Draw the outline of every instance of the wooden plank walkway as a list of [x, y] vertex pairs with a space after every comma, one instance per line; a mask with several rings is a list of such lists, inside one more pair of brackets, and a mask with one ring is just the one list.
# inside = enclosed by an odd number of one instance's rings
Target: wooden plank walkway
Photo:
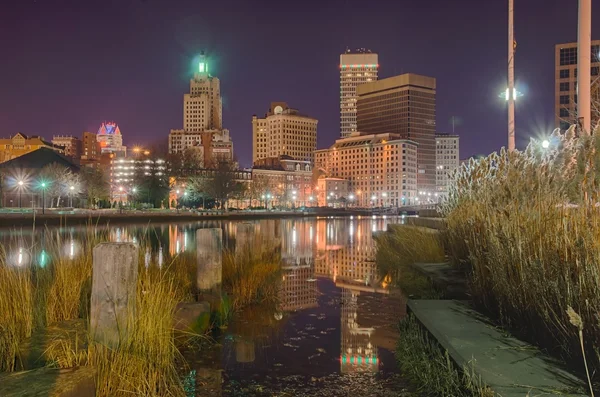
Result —
[[495, 392], [502, 397], [519, 396], [536, 396], [554, 394], [573, 396], [586, 396], [586, 383], [563, 369], [558, 362], [541, 353], [538, 349], [508, 335], [489, 323], [486, 318], [469, 308], [466, 302], [447, 300], [409, 300], [407, 305], [409, 310], [450, 355], [459, 367], [471, 369]]

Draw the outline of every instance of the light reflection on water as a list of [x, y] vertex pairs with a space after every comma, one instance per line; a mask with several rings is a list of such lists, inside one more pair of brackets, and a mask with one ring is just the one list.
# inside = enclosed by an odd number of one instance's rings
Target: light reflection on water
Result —
[[[404, 219], [393, 217], [362, 217], [340, 218], [329, 217], [316, 219], [271, 219], [252, 222], [254, 232], [265, 241], [279, 246], [283, 261], [282, 289], [278, 308], [254, 308], [241, 314], [222, 335], [220, 347], [211, 352], [188, 358], [197, 384], [203, 384], [207, 395], [234, 395], [243, 389], [247, 395], [269, 395], [293, 388], [300, 390], [292, 395], [344, 395], [335, 392], [348, 387], [374, 396], [385, 395], [383, 391], [397, 386], [387, 384], [397, 371], [393, 352], [395, 327], [404, 310], [403, 302], [386, 288], [390, 280], [381, 281], [374, 265], [375, 249], [371, 233], [385, 230], [390, 223], [400, 223]], [[217, 227], [223, 228], [224, 246], [233, 248], [236, 238], [236, 221], [204, 221], [171, 224], [111, 226], [107, 233], [110, 241], [139, 243], [145, 241], [144, 263], [147, 267], [154, 262], [163, 267], [165, 257], [196, 250], [195, 229]], [[52, 260], [42, 242], [49, 237], [61, 242], [61, 254], [72, 259], [82, 254], [81, 240], [85, 235], [85, 228], [70, 227], [41, 230], [34, 234], [24, 229], [16, 240], [14, 231], [0, 230], [0, 240], [8, 249], [7, 260], [15, 266], [35, 265], [44, 266]], [[251, 392], [253, 385], [266, 393]], [[328, 379], [322, 384], [315, 384], [314, 379]]]

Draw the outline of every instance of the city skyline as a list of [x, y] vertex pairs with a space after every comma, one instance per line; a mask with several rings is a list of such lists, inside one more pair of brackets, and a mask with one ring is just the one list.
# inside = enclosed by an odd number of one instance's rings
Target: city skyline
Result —
[[[318, 148], [329, 147], [339, 135], [339, 55], [346, 48], [366, 47], [379, 54], [380, 79], [408, 72], [429, 75], [437, 79], [437, 132], [452, 132], [451, 117], [457, 116], [464, 121], [454, 131], [461, 136], [462, 157], [488, 153], [506, 145], [506, 105], [498, 95], [506, 85], [506, 7], [502, 1], [495, 4], [466, 0], [448, 4], [436, 0], [434, 12], [419, 4], [406, 5], [381, 3], [378, 12], [366, 13], [360, 8], [327, 6], [317, 3], [305, 2], [306, 18], [299, 18], [284, 7], [259, 7], [234, 1], [236, 13], [228, 7], [208, 4], [200, 13], [190, 11], [192, 3], [184, 1], [172, 6], [141, 0], [123, 4], [92, 3], [83, 5], [71, 1], [69, 8], [58, 10], [53, 5], [24, 1], [1, 8], [8, 21], [0, 30], [10, 46], [5, 62], [0, 67], [0, 86], [5, 88], [0, 96], [0, 118], [5, 128], [2, 135], [7, 137], [19, 132], [51, 139], [53, 135], [80, 135], [84, 131], [94, 131], [103, 120], [113, 119], [126, 130], [125, 142], [128, 146], [153, 144], [160, 140], [166, 144], [167, 131], [181, 123], [181, 96], [194, 70], [194, 61], [203, 49], [216, 62], [211, 72], [222, 81], [223, 115], [239, 150], [235, 152], [242, 166], [250, 166], [252, 156], [252, 115], [262, 113], [265, 104], [279, 99], [290, 103], [319, 120]], [[516, 112], [517, 147], [522, 148], [530, 136], [551, 132], [554, 126], [554, 45], [576, 40], [577, 6], [565, 0], [549, 5], [541, 0], [515, 4], [515, 14], [517, 87], [525, 96], [518, 101]], [[271, 20], [267, 28], [249, 30], [255, 15]], [[88, 29], [111, 17], [111, 29]], [[528, 21], [533, 17], [545, 20], [545, 24], [533, 27]], [[150, 32], [136, 28], [138, 23], [155, 27]], [[596, 26], [591, 38], [600, 37]], [[349, 22], [362, 28], [348, 29]], [[306, 29], [306, 19], [311, 21], [311, 30]], [[341, 13], [345, 22], [336, 22]], [[286, 34], [272, 35], [278, 29]], [[592, 18], [600, 12], [596, 6]]]

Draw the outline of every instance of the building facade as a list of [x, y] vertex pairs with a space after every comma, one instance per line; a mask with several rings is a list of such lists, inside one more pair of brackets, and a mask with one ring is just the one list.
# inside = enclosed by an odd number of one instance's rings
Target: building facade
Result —
[[355, 195], [356, 205], [365, 207], [369, 206], [380, 207], [409, 205], [418, 204], [419, 200], [417, 186], [417, 168], [418, 144], [414, 141], [405, 139], [399, 134], [384, 133], [386, 134], [356, 135], [338, 140], [330, 148], [316, 151], [315, 155], [316, 159], [315, 166], [329, 177], [346, 179], [349, 183], [349, 194]]
[[[564, 130], [568, 129], [571, 124], [577, 124], [577, 42], [571, 43], [557, 44], [555, 47], [555, 127]], [[592, 103], [591, 112], [592, 120], [591, 124], [592, 128], [598, 123], [600, 114], [600, 40], [592, 40], [591, 57], [591, 95]]]
[[98, 142], [96, 134], [91, 132], [83, 132], [82, 137], [82, 149], [81, 158], [82, 164], [85, 162], [92, 162], [100, 158], [101, 150], [100, 143]]
[[96, 136], [97, 141], [100, 145], [101, 153], [114, 153], [120, 157], [126, 157], [126, 146], [123, 145], [123, 138], [119, 126], [113, 122], [103, 122], [101, 125]]
[[28, 136], [22, 133], [16, 133], [12, 138], [0, 139], [0, 163], [2, 163], [23, 155], [32, 152], [41, 148], [48, 148], [56, 151], [63, 155], [65, 150], [60, 146], [56, 146], [49, 142], [45, 141], [42, 137], [36, 136]]
[[52, 144], [56, 146], [63, 147], [64, 155], [68, 157], [74, 161], [74, 162], [79, 163], [82, 153], [82, 141], [78, 138], [71, 136], [54, 136], [52, 140]]
[[358, 131], [362, 134], [376, 134], [391, 133], [398, 134], [403, 138], [416, 142], [419, 148], [418, 153], [418, 187], [420, 191], [434, 192], [436, 183], [435, 118], [436, 78], [433, 78], [409, 73], [364, 84], [357, 87], [358, 100], [357, 105], [357, 119]]
[[[269, 208], [278, 207], [283, 207], [290, 208], [295, 207], [310, 206], [314, 204], [312, 176], [312, 165], [310, 161], [295, 160], [288, 156], [280, 156], [282, 157], [262, 159], [256, 162], [252, 170], [252, 178], [253, 188], [256, 192], [256, 199], [264, 206]], [[258, 203], [251, 203], [252, 206]]]
[[141, 182], [144, 177], [155, 176], [167, 178], [167, 165], [164, 159], [158, 159], [151, 157], [150, 152], [145, 150], [134, 151], [130, 157], [118, 157], [111, 153], [109, 178], [111, 195], [111, 200], [125, 203], [137, 193], [137, 187]]
[[376, 81], [378, 76], [378, 55], [366, 49], [359, 49], [355, 51], [348, 50], [340, 56], [340, 131], [342, 139], [357, 131], [357, 98], [356, 89], [358, 85], [374, 81]]
[[460, 165], [459, 148], [459, 136], [451, 134], [440, 134], [436, 134], [436, 192], [434, 196], [436, 201], [447, 196], [449, 185], [451, 181], [450, 177]]
[[258, 118], [255, 114], [252, 119], [253, 139], [253, 163], [265, 158], [273, 158], [281, 156], [289, 156], [294, 159], [313, 162], [314, 158], [314, 153], [316, 149], [318, 120], [300, 113], [295, 109], [290, 108], [285, 102], [273, 102], [264, 118]]
[[333, 207], [342, 208], [354, 204], [354, 195], [350, 193], [349, 185], [349, 181], [346, 179], [331, 177], [324, 177], [317, 180], [316, 193], [316, 200], [319, 207]]
[[233, 143], [229, 134], [229, 130], [225, 129], [221, 130], [217, 130], [201, 131], [171, 130], [169, 137], [169, 153], [173, 154], [182, 153], [186, 151], [193, 151], [198, 160], [200, 168], [211, 166], [211, 161], [214, 162], [221, 160], [225, 160], [229, 161], [233, 160]]

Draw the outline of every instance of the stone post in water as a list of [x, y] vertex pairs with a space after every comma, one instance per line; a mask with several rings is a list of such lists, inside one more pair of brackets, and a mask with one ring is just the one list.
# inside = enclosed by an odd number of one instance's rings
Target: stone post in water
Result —
[[244, 252], [245, 249], [252, 249], [252, 240], [254, 228], [254, 224], [247, 222], [241, 222], [236, 225], [236, 255], [239, 255]]
[[119, 243], [111, 242], [98, 244], [93, 250], [93, 268], [90, 318], [90, 328], [93, 341], [101, 343], [112, 348], [116, 348], [120, 342], [126, 338], [136, 309], [136, 296], [138, 273], [138, 248], [132, 243]]
[[199, 229], [196, 231], [197, 251], [197, 285], [199, 293], [217, 296], [220, 296], [220, 288], [222, 280], [222, 253], [223, 249], [222, 236], [222, 230], [219, 228], [208, 228], [206, 229]]

